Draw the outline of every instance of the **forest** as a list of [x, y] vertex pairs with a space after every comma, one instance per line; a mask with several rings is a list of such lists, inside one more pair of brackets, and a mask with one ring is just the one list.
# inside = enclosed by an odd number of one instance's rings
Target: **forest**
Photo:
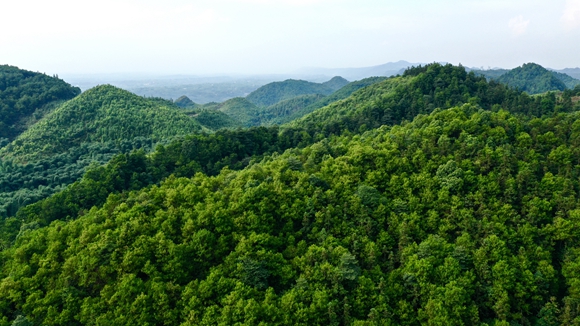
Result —
[[[266, 85], [272, 95], [261, 89], [253, 101], [251, 96], [199, 106], [182, 98], [178, 103], [161, 99], [140, 97], [111, 86], [99, 86], [58, 105], [0, 149], [0, 204], [11, 203], [0, 216], [0, 325], [579, 325], [580, 320], [580, 86], [531, 94], [518, 87], [466, 71], [465, 67], [436, 64], [413, 67], [398, 76], [348, 82], [338, 78], [318, 85], [334, 89], [319, 93], [321, 86], [299, 83]], [[316, 92], [300, 93], [310, 85]], [[23, 189], [39, 192], [27, 197]]]

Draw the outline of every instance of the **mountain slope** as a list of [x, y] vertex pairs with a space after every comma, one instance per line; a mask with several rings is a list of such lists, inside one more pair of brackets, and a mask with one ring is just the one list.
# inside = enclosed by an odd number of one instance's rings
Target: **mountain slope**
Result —
[[243, 126], [251, 126], [251, 120], [262, 110], [253, 103], [245, 98], [237, 97], [218, 104], [209, 104], [205, 106], [208, 110], [215, 109], [226, 114]]
[[564, 73], [563, 73], [552, 71], [552, 74], [558, 79], [564, 83], [568, 89], [573, 89], [578, 85], [580, 85], [580, 80], [574, 78]]
[[[464, 67], [454, 67], [450, 65], [431, 64], [424, 67], [418, 67], [407, 70], [402, 77], [392, 77], [386, 80], [361, 89], [345, 100], [332, 103], [288, 124], [287, 127], [306, 129], [310, 134], [325, 137], [331, 134], [340, 134], [345, 131], [358, 132], [362, 129], [376, 128], [384, 124], [393, 125], [405, 120], [411, 121], [417, 114], [428, 114], [436, 108], [446, 108], [464, 103], [476, 103], [488, 110], [502, 107], [512, 112], [540, 116], [553, 113], [557, 100], [553, 94], [545, 98], [544, 104], [524, 93], [510, 89], [504, 85], [493, 81], [487, 82], [485, 78], [465, 71]], [[569, 111], [573, 109], [571, 105], [561, 107], [561, 111]]]
[[259, 107], [267, 107], [284, 100], [290, 99], [297, 96], [315, 94], [329, 95], [347, 83], [347, 80], [335, 78], [323, 84], [310, 82], [302, 80], [294, 80], [290, 79], [280, 82], [276, 82], [265, 85], [259, 88], [247, 96], [246, 99]]
[[158, 99], [146, 99], [120, 89], [107, 85], [96, 87], [61, 105], [0, 150], [0, 217], [13, 215], [21, 207], [29, 203], [34, 202], [62, 189], [80, 178], [90, 164], [104, 164], [115, 154], [143, 148], [149, 152], [158, 142], [167, 142], [173, 137], [201, 131], [203, 127], [170, 102]]
[[38, 325], [95, 323], [125, 325], [281, 324], [286, 325], [416, 325], [423, 324], [458, 325], [501, 324], [548, 325], [578, 318], [580, 274], [578, 270], [580, 207], [580, 167], [569, 163], [579, 161], [577, 113], [527, 121], [505, 112], [486, 112], [470, 104], [419, 116], [406, 125], [374, 130], [361, 135], [337, 137], [266, 159], [241, 171], [224, 170], [216, 177], [169, 178], [164, 184], [121, 196], [109, 196], [105, 204], [72, 221], [58, 221], [45, 228], [23, 227], [15, 246], [3, 251], [0, 272], [0, 319], [7, 325], [19, 317]]
[[157, 140], [176, 135], [201, 131], [201, 126], [183, 113], [176, 109], [160, 106], [155, 103], [126, 91], [107, 85], [102, 85], [87, 91], [80, 96], [64, 104], [41, 121], [30, 128], [12, 143], [4, 148], [0, 153], [10, 157], [27, 158], [36, 158], [66, 152], [69, 148], [77, 146], [83, 143], [95, 143], [113, 141], [124, 139], [129, 140], [138, 137], [145, 137]]
[[363, 88], [386, 79], [386, 77], [372, 77], [349, 83], [333, 93], [327, 96], [323, 96], [319, 94], [299, 96], [288, 100], [282, 101], [267, 108], [260, 112], [259, 117], [255, 120], [257, 125], [283, 124], [299, 118], [329, 104], [346, 98], [359, 89]]
[[3, 137], [11, 140], [24, 131], [31, 120], [35, 120], [40, 118], [55, 105], [49, 106], [53, 103], [70, 99], [80, 94], [80, 89], [72, 86], [57, 77], [50, 77], [44, 74], [23, 70], [16, 67], [5, 65], [0, 65], [0, 144]]
[[532, 63], [527, 63], [520, 67], [513, 69], [499, 77], [497, 81], [501, 82], [531, 94], [537, 94], [549, 91], [562, 91], [566, 89], [565, 83], [556, 77], [553, 72], [551, 72], [539, 65]]

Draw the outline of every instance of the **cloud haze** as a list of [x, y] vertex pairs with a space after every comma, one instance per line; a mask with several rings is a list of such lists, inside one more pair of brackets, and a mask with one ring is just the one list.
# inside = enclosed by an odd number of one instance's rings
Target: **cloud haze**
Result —
[[444, 61], [469, 66], [497, 66], [511, 68], [532, 60], [548, 67], [559, 68], [580, 66], [576, 53], [580, 53], [580, 0], [558, 0], [554, 1], [526, 0], [503, 1], [493, 0], [392, 1], [374, 0], [173, 0], [164, 1], [144, 0], [56, 0], [52, 1], [20, 0], [3, 3], [4, 16], [0, 23], [0, 64], [9, 64], [32, 70], [50, 73], [91, 73], [136, 72], [173, 74], [268, 73], [290, 72], [305, 66], [334, 67], [363, 67], [401, 60], [416, 62]]

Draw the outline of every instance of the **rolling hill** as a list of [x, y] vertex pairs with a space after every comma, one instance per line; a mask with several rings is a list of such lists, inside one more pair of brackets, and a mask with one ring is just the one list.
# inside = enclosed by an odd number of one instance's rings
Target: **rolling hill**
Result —
[[294, 80], [290, 79], [280, 82], [275, 82], [267, 84], [259, 88], [248, 95], [246, 99], [259, 107], [268, 107], [281, 101], [293, 98], [297, 96], [315, 94], [328, 95], [349, 83], [344, 79], [339, 77], [335, 77], [332, 79], [324, 83], [315, 83], [302, 80]]
[[3, 138], [10, 141], [20, 134], [30, 125], [41, 118], [48, 112], [52, 110], [57, 104], [63, 101], [68, 100], [80, 94], [80, 89], [72, 86], [57, 77], [51, 77], [41, 73], [32, 72], [7, 65], [0, 65], [0, 148], [4, 143]]
[[0, 150], [0, 216], [13, 215], [19, 207], [47, 196], [65, 187], [81, 177], [89, 165], [106, 163], [114, 154], [141, 148], [149, 150], [160, 142], [165, 142], [176, 136], [199, 132], [205, 130], [199, 123], [165, 100], [155, 99], [146, 99], [112, 86], [105, 85], [94, 88], [59, 106]]
[[[179, 137], [147, 154], [143, 150], [115, 155], [107, 165], [92, 167], [81, 180], [45, 199], [20, 209], [14, 218], [0, 219], [0, 324], [71, 325], [75, 324], [154, 325], [545, 325], [574, 325], [580, 318], [580, 270], [578, 260], [580, 253], [580, 165], [580, 113], [569, 99], [580, 94], [570, 89], [558, 96], [553, 92], [534, 96], [450, 65], [433, 64], [409, 69], [401, 76], [378, 80], [287, 125], [222, 131]], [[142, 99], [159, 106], [162, 101]], [[240, 108], [246, 99], [237, 99]]]

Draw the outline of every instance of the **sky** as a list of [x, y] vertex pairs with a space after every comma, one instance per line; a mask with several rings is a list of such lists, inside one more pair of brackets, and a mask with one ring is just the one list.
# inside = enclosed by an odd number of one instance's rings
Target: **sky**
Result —
[[513, 68], [530, 61], [555, 69], [580, 67], [580, 0], [399, 0], [159, 0], [0, 0], [3, 15], [0, 21], [0, 63], [49, 74], [91, 74], [122, 73], [179, 74], [266, 74], [289, 73], [304, 67], [342, 68], [371, 66], [402, 60], [413, 62], [447, 62], [472, 67], [495, 68]]

